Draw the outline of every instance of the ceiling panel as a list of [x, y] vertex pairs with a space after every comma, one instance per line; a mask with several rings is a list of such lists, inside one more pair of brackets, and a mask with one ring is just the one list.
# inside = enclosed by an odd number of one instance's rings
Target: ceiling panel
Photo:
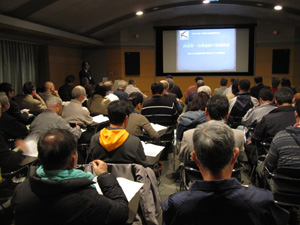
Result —
[[[255, 20], [269, 20], [269, 21], [294, 24], [300, 27], [300, 0], [263, 0], [259, 1], [249, 0], [221, 0], [218, 2], [213, 2], [207, 5], [202, 4], [202, 0], [108, 0], [13, 0], [0, 0], [0, 14], [7, 16], [16, 18], [64, 31], [95, 39], [101, 39], [126, 27], [134, 26], [136, 24], [140, 25], [146, 23], [156, 23], [160, 21], [169, 20], [176, 17], [191, 16], [195, 16], [200, 15], [203, 23], [203, 15], [214, 15], [219, 16], [223, 15], [230, 16], [232, 15]], [[274, 4], [282, 4], [284, 8], [281, 12], [273, 10]], [[139, 10], [146, 12], [142, 16], [138, 17], [134, 13]]]
[[0, 0], [0, 12], [3, 13], [8, 13], [23, 5], [24, 4], [25, 4], [31, 0]]

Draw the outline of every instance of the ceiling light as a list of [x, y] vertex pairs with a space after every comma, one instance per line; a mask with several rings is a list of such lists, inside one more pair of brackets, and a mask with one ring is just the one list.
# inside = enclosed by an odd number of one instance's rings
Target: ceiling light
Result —
[[143, 15], [143, 11], [139, 11], [135, 13], [137, 14], [135, 15], [139, 15], [137, 16]]
[[273, 8], [276, 10], [282, 10], [282, 6], [281, 5], [277, 5]]
[[210, 0], [204, 0], [203, 3], [204, 4], [206, 4], [210, 3]]

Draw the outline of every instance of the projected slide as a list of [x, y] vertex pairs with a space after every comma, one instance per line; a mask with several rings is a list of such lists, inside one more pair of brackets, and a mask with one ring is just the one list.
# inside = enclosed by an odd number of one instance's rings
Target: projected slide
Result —
[[194, 72], [201, 71], [212, 72], [225, 71], [232, 72], [236, 71], [236, 29], [195, 29], [193, 30], [177, 30], [177, 53], [176, 57], [177, 65], [177, 72]]

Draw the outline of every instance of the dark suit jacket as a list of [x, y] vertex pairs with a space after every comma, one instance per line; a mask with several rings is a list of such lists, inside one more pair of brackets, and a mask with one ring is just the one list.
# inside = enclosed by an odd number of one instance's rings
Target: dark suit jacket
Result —
[[7, 138], [4, 133], [0, 132], [0, 166], [2, 170], [2, 171], [6, 172], [15, 170], [19, 168], [18, 164], [24, 159], [24, 156], [23, 156], [21, 151], [16, 152], [9, 150], [9, 146], [7, 144]]
[[81, 84], [81, 79], [85, 77], [89, 79], [90, 84], [95, 84], [94, 79], [93, 81], [92, 75], [89, 69], [86, 73], [85, 70], [81, 70], [79, 73], [80, 82]]
[[8, 114], [14, 117], [20, 122], [27, 124], [28, 120], [29, 122], [29, 117], [27, 113], [25, 112], [22, 113], [20, 110], [19, 105], [15, 102], [11, 100], [9, 101], [10, 103], [10, 107], [7, 111]]
[[0, 131], [4, 133], [7, 137], [7, 138], [11, 138], [15, 139], [16, 138], [23, 138], [28, 135], [28, 131], [24, 123], [18, 122], [16, 118], [10, 115], [6, 112], [3, 112], [1, 117], [0, 120]]
[[259, 95], [259, 91], [263, 88], [271, 88], [267, 86], [266, 87], [263, 83], [259, 83], [259, 84], [251, 88], [250, 91], [251, 96], [257, 98], [259, 101], [258, 97]]
[[174, 94], [178, 97], [177, 98], [181, 99], [183, 95], [182, 94], [180, 87], [175, 84], [174, 85], [170, 91], [169, 89], [169, 92]]
[[64, 101], [70, 101], [72, 98], [72, 91], [74, 87], [75, 86], [71, 86], [68, 84], [64, 84], [64, 85], [60, 87], [58, 91], [60, 98]]

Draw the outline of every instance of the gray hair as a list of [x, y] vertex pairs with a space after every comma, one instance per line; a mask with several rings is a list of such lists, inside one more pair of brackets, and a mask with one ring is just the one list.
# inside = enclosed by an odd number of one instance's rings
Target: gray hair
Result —
[[124, 80], [120, 80], [117, 85], [119, 87], [117, 88], [122, 88], [126, 86], [127, 86], [127, 82]]
[[77, 87], [76, 85], [72, 91], [72, 98], [75, 99], [81, 96], [82, 95], [86, 95], [86, 93], [85, 88], [79, 85]]
[[198, 88], [205, 85], [205, 84], [204, 80], [198, 80], [196, 83]]
[[172, 89], [174, 85], [174, 83], [173, 79], [169, 78], [166, 78], [166, 80], [169, 84], [169, 89]]
[[203, 85], [205, 86], [201, 86], [197, 89], [197, 93], [201, 92], [205, 92], [206, 93], [210, 96], [211, 96], [211, 88], [209, 86]]
[[4, 108], [5, 104], [9, 103], [9, 100], [5, 92], [0, 92], [0, 103], [2, 107], [2, 111]]
[[48, 107], [53, 107], [57, 105], [58, 103], [62, 103], [62, 100], [60, 98], [53, 96], [54, 97], [49, 97], [46, 101], [47, 108]]
[[222, 121], [211, 120], [211, 121], [198, 125], [194, 132], [193, 137], [194, 150], [196, 154], [199, 161], [204, 168], [214, 174], [218, 174], [231, 162], [233, 155], [233, 151], [235, 144], [234, 134], [231, 128]]

